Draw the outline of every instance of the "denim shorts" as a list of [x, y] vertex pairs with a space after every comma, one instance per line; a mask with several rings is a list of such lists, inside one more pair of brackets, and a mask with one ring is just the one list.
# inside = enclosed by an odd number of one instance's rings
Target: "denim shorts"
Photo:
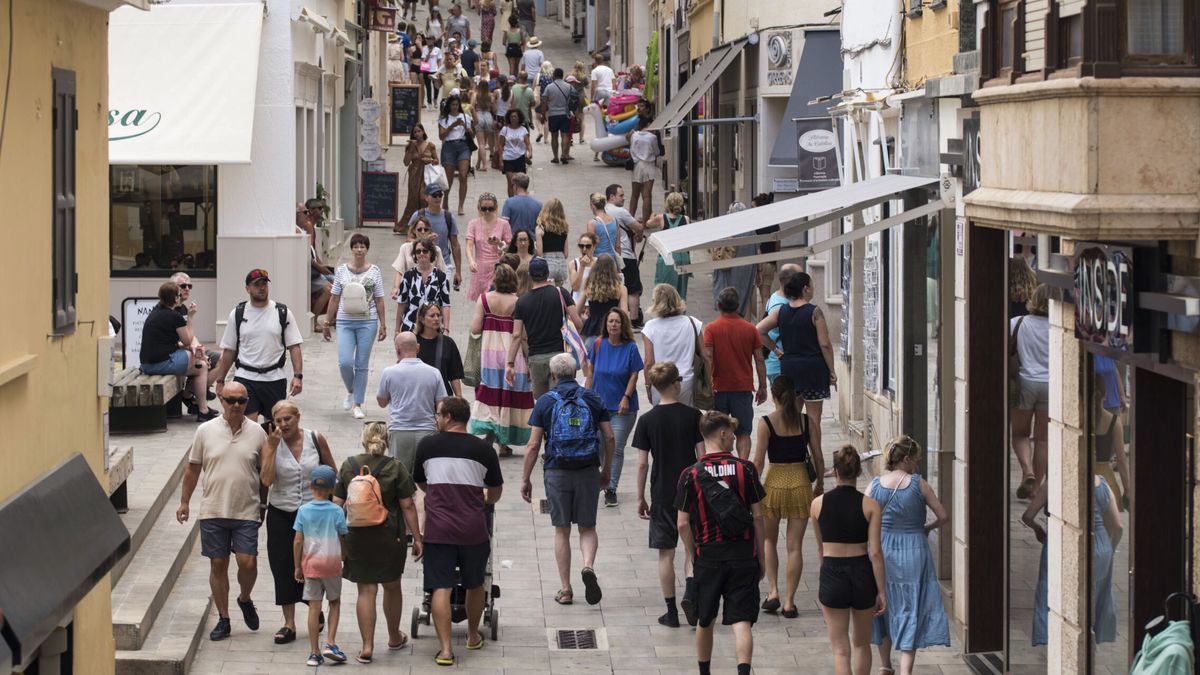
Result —
[[258, 536], [259, 522], [255, 520], [246, 520], [222, 518], [199, 519], [202, 557], [215, 559], [228, 558], [231, 552], [258, 556]]
[[165, 360], [160, 362], [148, 364], [143, 363], [139, 367], [142, 373], [149, 375], [185, 375], [191, 363], [192, 353], [190, 351], [180, 348], [175, 351]]
[[465, 139], [448, 141], [443, 144], [441, 151], [441, 165], [450, 165], [455, 164], [460, 161], [469, 161], [471, 157], [471, 151]]

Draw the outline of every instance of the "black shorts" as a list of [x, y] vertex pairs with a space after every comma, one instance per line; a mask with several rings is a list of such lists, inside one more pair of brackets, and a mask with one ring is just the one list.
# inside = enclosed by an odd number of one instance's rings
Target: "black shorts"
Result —
[[503, 173], [524, 173], [527, 167], [525, 156], [521, 156], [516, 159], [507, 160], [507, 159], [503, 160]]
[[697, 557], [694, 564], [694, 578], [697, 591], [696, 610], [698, 626], [709, 627], [717, 616], [718, 607], [722, 606], [722, 622], [725, 626], [744, 622], [756, 623], [759, 612], [760, 594], [758, 584], [760, 573], [760, 564], [756, 558], [745, 560], [707, 562]]
[[246, 388], [248, 395], [248, 401], [244, 413], [248, 415], [261, 414], [265, 420], [270, 420], [272, 416], [272, 410], [275, 404], [287, 398], [287, 380], [261, 381], [251, 380], [235, 376], [234, 381], [240, 383]]
[[555, 115], [548, 117], [548, 130], [551, 134], [558, 133], [569, 133], [570, 129], [569, 115]]
[[649, 533], [649, 548], [656, 549], [674, 549], [678, 546], [677, 510], [668, 503], [652, 502], [650, 508]]
[[486, 541], [479, 544], [465, 545], [425, 543], [423, 550], [424, 575], [423, 587], [427, 590], [453, 588], [460, 585], [466, 589], [473, 589], [483, 585], [490, 553], [490, 542]]
[[819, 588], [818, 599], [823, 606], [833, 609], [845, 609], [866, 610], [874, 607], [878, 591], [871, 563], [867, 555], [851, 557], [834, 557], [824, 556], [819, 575]]
[[628, 294], [641, 294], [643, 290], [643, 285], [640, 276], [637, 258], [623, 258], [624, 267], [623, 268], [624, 284]]

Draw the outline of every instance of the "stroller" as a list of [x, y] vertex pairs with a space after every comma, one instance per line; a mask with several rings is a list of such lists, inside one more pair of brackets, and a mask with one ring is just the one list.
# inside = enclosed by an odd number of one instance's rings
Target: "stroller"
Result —
[[[495, 606], [495, 600], [500, 597], [500, 588], [493, 581], [494, 558], [495, 554], [494, 541], [494, 506], [489, 504], [485, 506], [485, 517], [491, 545], [491, 549], [485, 571], [483, 585], [485, 596], [480, 628], [481, 634], [485, 625], [490, 628], [490, 638], [494, 643], [498, 638], [500, 612]], [[425, 590], [421, 604], [413, 609], [411, 617], [410, 634], [413, 639], [417, 638], [420, 625], [430, 626], [431, 622], [431, 612], [432, 594], [429, 590]], [[462, 623], [466, 618], [466, 589], [459, 583], [450, 592], [451, 619], [452, 623]]]

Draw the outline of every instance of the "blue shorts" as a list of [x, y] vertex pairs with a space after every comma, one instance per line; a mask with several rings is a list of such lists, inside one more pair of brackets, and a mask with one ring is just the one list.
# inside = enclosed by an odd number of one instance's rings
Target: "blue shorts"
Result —
[[753, 407], [753, 392], [715, 392], [714, 397], [714, 409], [727, 414], [735, 418], [737, 422], [735, 436], [747, 436], [751, 435], [754, 412]]
[[191, 351], [180, 348], [173, 352], [166, 360], [156, 363], [147, 364], [143, 363], [139, 367], [142, 373], [149, 375], [185, 375], [191, 363], [192, 355]]
[[258, 536], [259, 522], [255, 520], [247, 520], [220, 518], [199, 519], [202, 556], [211, 559], [229, 558], [231, 552], [258, 556]]
[[551, 133], [568, 133], [570, 128], [569, 115], [556, 115], [548, 117], [548, 131]]
[[441, 165], [451, 165], [456, 164], [460, 161], [469, 161], [471, 157], [471, 151], [465, 139], [448, 141], [443, 144], [441, 151]]

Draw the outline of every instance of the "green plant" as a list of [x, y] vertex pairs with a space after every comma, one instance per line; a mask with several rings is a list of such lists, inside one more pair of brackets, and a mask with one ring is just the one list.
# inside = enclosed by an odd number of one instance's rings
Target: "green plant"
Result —
[[654, 100], [658, 85], [659, 79], [659, 32], [652, 33], [647, 48], [647, 55], [645, 73], [645, 88], [643, 92], [643, 97], [650, 101]]
[[315, 198], [320, 201], [320, 205], [321, 215], [314, 224], [317, 227], [323, 226], [330, 212], [330, 208], [328, 204], [329, 193], [321, 182], [316, 183]]

